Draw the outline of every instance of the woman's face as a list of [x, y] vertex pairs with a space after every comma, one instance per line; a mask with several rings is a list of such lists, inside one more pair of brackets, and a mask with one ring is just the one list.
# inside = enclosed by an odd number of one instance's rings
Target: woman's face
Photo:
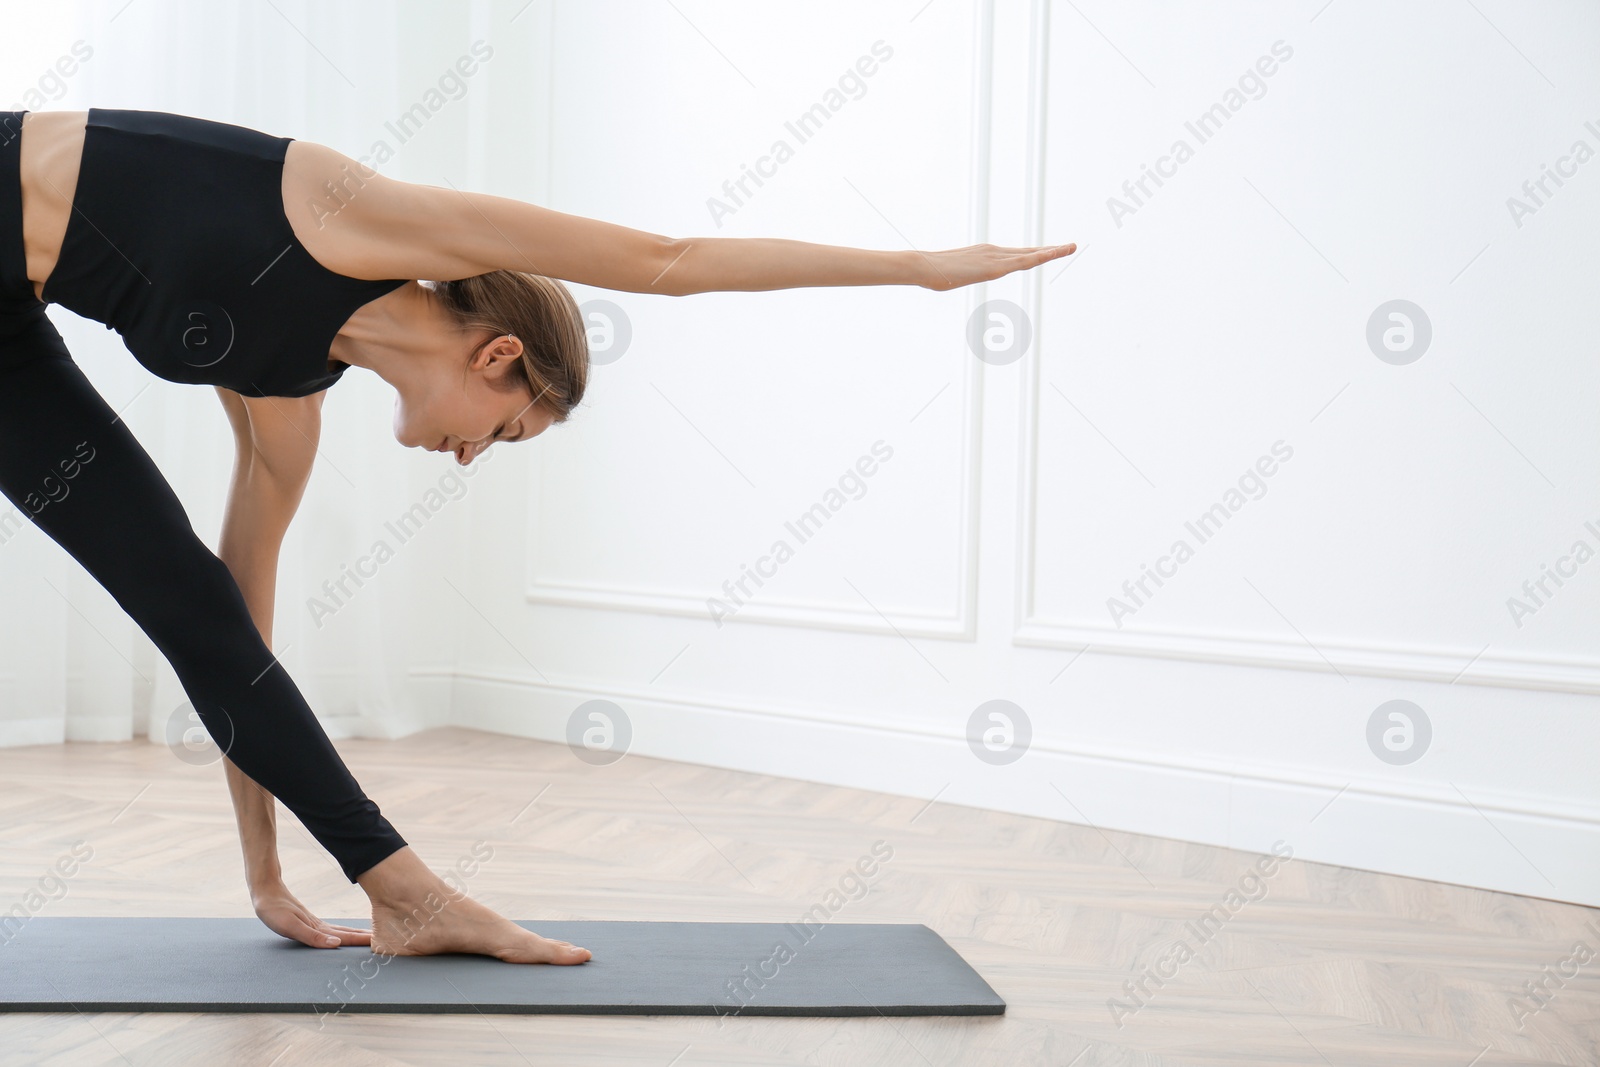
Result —
[[427, 370], [407, 386], [397, 387], [394, 420], [394, 436], [403, 446], [455, 453], [458, 464], [467, 465], [494, 442], [524, 440], [545, 430], [554, 419], [549, 409], [536, 405], [527, 385], [509, 389], [503, 387], [523, 351], [520, 340], [510, 335], [492, 337], [485, 331], [439, 359], [430, 361]]

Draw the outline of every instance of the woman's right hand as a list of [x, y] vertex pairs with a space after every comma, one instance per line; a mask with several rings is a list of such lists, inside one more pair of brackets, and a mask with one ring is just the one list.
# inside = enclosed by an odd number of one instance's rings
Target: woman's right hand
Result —
[[995, 280], [1015, 271], [1028, 269], [1073, 253], [1078, 249], [1075, 243], [1044, 247], [1010, 247], [982, 244], [944, 251], [918, 251], [920, 259], [917, 285], [936, 291], [947, 291], [980, 282]]
[[343, 945], [356, 946], [371, 946], [371, 931], [328, 923], [321, 920], [295, 898], [283, 883], [252, 892], [252, 901], [258, 918], [270, 929], [284, 937], [317, 948], [336, 948]]

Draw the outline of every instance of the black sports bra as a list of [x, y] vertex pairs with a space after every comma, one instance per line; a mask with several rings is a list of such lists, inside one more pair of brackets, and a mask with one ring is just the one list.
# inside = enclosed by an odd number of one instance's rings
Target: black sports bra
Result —
[[273, 136], [245, 127], [164, 112], [90, 108], [74, 204], [56, 264], [41, 297], [116, 330], [137, 360], [157, 376], [174, 382], [221, 385], [248, 396], [305, 397], [337, 382], [349, 364], [330, 360], [329, 349], [338, 331], [359, 307], [405, 284], [407, 280], [360, 280], [336, 273], [318, 263], [295, 236], [282, 207], [282, 170], [290, 138]]

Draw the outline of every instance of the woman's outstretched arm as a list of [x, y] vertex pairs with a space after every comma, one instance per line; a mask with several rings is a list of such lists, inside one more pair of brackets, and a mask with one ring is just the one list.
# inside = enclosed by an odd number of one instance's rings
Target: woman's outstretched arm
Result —
[[984, 244], [943, 251], [861, 249], [778, 238], [665, 237], [493, 195], [396, 183], [405, 186], [389, 207], [422, 221], [410, 236], [432, 254], [449, 257], [463, 276], [499, 269], [518, 270], [615, 290], [678, 296], [717, 291], [767, 291], [802, 287], [912, 285], [942, 291], [996, 278], [1073, 253], [1077, 246], [1007, 247]]
[[662, 275], [662, 282], [677, 295], [716, 291], [764, 291], [799, 287], [907, 284], [942, 291], [997, 278], [1074, 252], [1075, 244], [1048, 248], [1007, 248], [986, 244], [946, 251], [880, 251], [772, 238], [689, 238], [674, 242], [676, 257]]
[[[1005, 247], [986, 244], [941, 251], [863, 249], [777, 238], [671, 237], [558, 211], [511, 198], [389, 179], [325, 146], [296, 141], [288, 201], [303, 227], [339, 231], [363, 277], [415, 277], [439, 280], [460, 279], [504, 268], [613, 290], [679, 296], [718, 291], [758, 291], [821, 286], [914, 285], [941, 291], [997, 278], [1073, 253], [1077, 246]], [[338, 186], [340, 195], [316, 192]]]

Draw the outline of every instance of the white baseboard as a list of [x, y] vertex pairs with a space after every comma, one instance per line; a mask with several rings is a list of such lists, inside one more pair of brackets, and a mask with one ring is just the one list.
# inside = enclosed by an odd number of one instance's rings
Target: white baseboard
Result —
[[975, 760], [961, 735], [942, 729], [871, 725], [821, 713], [678, 699], [619, 687], [555, 685], [513, 673], [435, 668], [413, 671], [414, 677], [453, 680], [452, 721], [456, 725], [564, 744], [567, 716], [582, 701], [603, 697], [623, 707], [632, 722], [633, 754], [913, 797], [1257, 852], [1269, 852], [1275, 840], [1287, 842], [1300, 859], [1600, 907], [1600, 811], [1536, 798], [1400, 787], [1375, 780], [1335, 780], [1288, 769], [1184, 763], [1124, 753], [1053, 748], [1039, 741], [1015, 764], [997, 768]]

